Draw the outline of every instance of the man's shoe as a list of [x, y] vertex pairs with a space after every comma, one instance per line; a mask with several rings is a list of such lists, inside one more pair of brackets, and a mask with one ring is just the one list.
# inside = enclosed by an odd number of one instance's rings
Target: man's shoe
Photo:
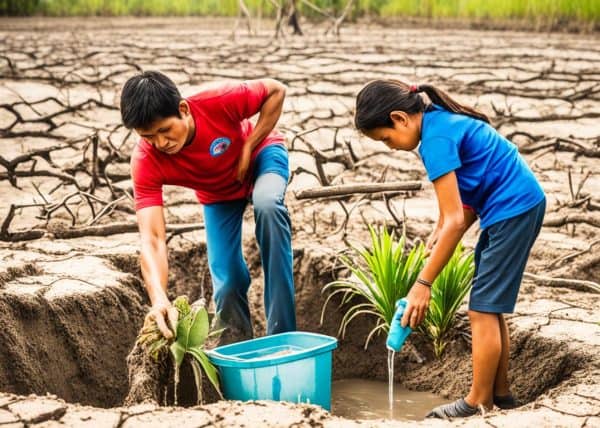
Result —
[[480, 412], [480, 408], [471, 406], [462, 398], [451, 403], [439, 406], [433, 409], [426, 417], [429, 418], [434, 418], [447, 419], [452, 418], [467, 417], [472, 416]]
[[498, 396], [494, 395], [493, 398], [493, 404], [499, 408], [504, 410], [511, 409], [515, 409], [513, 408], [519, 407], [519, 405], [514, 398], [513, 395], [509, 393], [509, 395], [505, 396]]

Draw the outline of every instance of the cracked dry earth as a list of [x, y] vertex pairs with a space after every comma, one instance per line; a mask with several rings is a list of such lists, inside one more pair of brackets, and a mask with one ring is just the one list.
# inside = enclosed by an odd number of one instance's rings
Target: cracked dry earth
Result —
[[[322, 28], [308, 26], [307, 37], [273, 41], [269, 30], [250, 37], [239, 31], [235, 39], [230, 38], [233, 22], [201, 19], [71, 20], [1, 19], [0, 28], [0, 176], [0, 261], [0, 427], [46, 426], [99, 427], [138, 426], [537, 426], [600, 427], [600, 295], [594, 289], [600, 279], [599, 230], [600, 50], [595, 36], [502, 32], [385, 28], [362, 24], [343, 27], [341, 39], [320, 36]], [[266, 402], [244, 403], [222, 401], [179, 409], [138, 396], [145, 403], [123, 407], [129, 389], [126, 357], [132, 348], [148, 303], [139, 279], [137, 234], [129, 198], [128, 159], [134, 137], [120, 127], [116, 102], [120, 85], [138, 68], [157, 68], [171, 75], [186, 95], [214, 79], [274, 77], [288, 84], [288, 95], [280, 126], [287, 136], [293, 174], [287, 203], [292, 214], [299, 329], [336, 335], [342, 313], [334, 304], [320, 325], [321, 287], [342, 271], [336, 258], [346, 239], [366, 240], [364, 222], [396, 224], [404, 210], [409, 239], [424, 238], [432, 228], [436, 213], [432, 189], [427, 183], [419, 160], [411, 153], [391, 153], [357, 135], [352, 126], [353, 95], [369, 78], [398, 77], [414, 82], [433, 82], [488, 112], [499, 130], [517, 144], [548, 192], [548, 213], [523, 283], [515, 314], [510, 316], [512, 348], [510, 373], [514, 393], [525, 405], [510, 412], [495, 410], [485, 415], [458, 421], [350, 421], [308, 405]], [[166, 220], [171, 226], [169, 287], [172, 295], [187, 293], [192, 299], [211, 296], [200, 210], [190, 191], [170, 188], [166, 192]], [[439, 362], [423, 339], [413, 334], [410, 346], [425, 358], [419, 363], [408, 349], [396, 357], [396, 384], [454, 399], [467, 392], [470, 381], [469, 344], [458, 334]], [[382, 336], [364, 351], [362, 345], [373, 322], [366, 318], [353, 322], [334, 354], [334, 378], [387, 378]], [[425, 185], [418, 191], [336, 199], [302, 199], [295, 192], [310, 187], [355, 182], [374, 182], [420, 180]], [[264, 334], [260, 263], [252, 238], [252, 217], [249, 209], [245, 227], [245, 251], [254, 281], [249, 296], [257, 335]], [[475, 229], [464, 239], [468, 247], [475, 245]], [[464, 331], [464, 307], [458, 329]]]

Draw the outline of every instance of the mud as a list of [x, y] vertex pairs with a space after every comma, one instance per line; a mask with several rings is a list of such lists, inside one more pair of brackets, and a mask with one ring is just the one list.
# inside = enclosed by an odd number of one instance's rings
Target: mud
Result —
[[[85, 259], [75, 259], [61, 263], [35, 262], [35, 269], [27, 269], [29, 275], [5, 282], [0, 295], [0, 340], [3, 345], [0, 349], [0, 390], [23, 394], [35, 393], [39, 394], [52, 393], [71, 401], [102, 406], [118, 406], [127, 392], [127, 385], [122, 381], [127, 372], [123, 362], [137, 333], [136, 328], [143, 316], [144, 310], [138, 281], [126, 275], [120, 275], [119, 281], [112, 284], [94, 284], [84, 293], [71, 291], [68, 287], [85, 279], [81, 272], [70, 277], [71, 263], [86, 263]], [[57, 269], [64, 269], [65, 276], [55, 276]], [[109, 272], [113, 278], [117, 275]]]
[[365, 420], [380, 419], [403, 420], [423, 420], [432, 408], [450, 402], [428, 392], [412, 391], [404, 388], [394, 387], [393, 409], [390, 409], [387, 384], [385, 381], [357, 379], [344, 379], [338, 381], [334, 381], [332, 385], [332, 414], [350, 419], [361, 419]]

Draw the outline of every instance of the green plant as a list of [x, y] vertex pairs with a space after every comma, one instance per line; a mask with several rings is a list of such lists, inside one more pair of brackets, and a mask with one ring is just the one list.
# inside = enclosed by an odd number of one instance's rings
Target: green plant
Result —
[[187, 296], [179, 296], [173, 302], [173, 306], [178, 310], [178, 319], [176, 325], [169, 323], [171, 329], [175, 334], [175, 338], [170, 340], [165, 339], [160, 332], [154, 319], [147, 323], [140, 333], [137, 342], [147, 353], [157, 361], [165, 357], [168, 349], [173, 359], [175, 372], [175, 388], [174, 401], [177, 406], [177, 388], [179, 381], [179, 369], [186, 355], [191, 356], [189, 360], [193, 370], [199, 404], [202, 400], [202, 370], [206, 373], [209, 380], [222, 398], [217, 371], [205, 353], [204, 347], [206, 339], [221, 334], [222, 329], [210, 332], [210, 323], [208, 313], [202, 299], [190, 305]]
[[[359, 0], [355, 2], [354, 14], [359, 15], [375, 14], [383, 17], [408, 16], [438, 18], [487, 19], [526, 19], [532, 22], [555, 23], [567, 21], [594, 24], [600, 19], [600, 3], [596, 0]], [[109, 16], [121, 15], [156, 16], [172, 15], [183, 16], [193, 15], [214, 16], [237, 16], [239, 9], [238, 0], [33, 0], [0, 0], [0, 15], [16, 16], [23, 15], [78, 16], [102, 15]], [[277, 10], [271, 3], [260, 0], [245, 0], [252, 15], [274, 16]], [[346, 2], [338, 0], [310, 0], [320, 9], [339, 12]], [[320, 14], [303, 2], [297, 2], [302, 17], [320, 17]]]
[[459, 244], [451, 258], [432, 285], [431, 294], [431, 299], [428, 312], [419, 330], [428, 336], [432, 341], [436, 357], [440, 358], [448, 342], [451, 330], [455, 323], [455, 315], [471, 287], [475, 269], [473, 259], [473, 253], [465, 253], [462, 244]]
[[405, 297], [424, 264], [425, 258], [424, 244], [420, 243], [407, 252], [405, 236], [403, 234], [398, 242], [394, 242], [394, 236], [388, 232], [386, 228], [376, 231], [373, 227], [369, 226], [371, 238], [371, 247], [367, 249], [360, 246], [351, 246], [354, 257], [341, 256], [341, 261], [350, 271], [352, 275], [348, 278], [331, 282], [324, 287], [323, 292], [331, 291], [324, 304], [321, 316], [322, 324], [327, 305], [333, 296], [342, 294], [341, 306], [358, 297], [362, 300], [350, 307], [344, 315], [340, 325], [339, 334], [344, 337], [347, 326], [356, 317], [360, 315], [371, 315], [377, 318], [376, 326], [370, 331], [365, 342], [366, 349], [374, 334], [382, 331], [387, 332], [395, 310], [395, 304], [398, 299]]

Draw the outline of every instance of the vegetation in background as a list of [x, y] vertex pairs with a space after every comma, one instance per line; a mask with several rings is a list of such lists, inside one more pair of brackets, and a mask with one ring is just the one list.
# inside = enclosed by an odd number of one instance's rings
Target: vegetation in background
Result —
[[[374, 15], [382, 17], [399, 17], [403, 16], [435, 18], [492, 19], [531, 19], [537, 21], [555, 22], [568, 21], [596, 22], [600, 20], [600, 1], [596, 0], [357, 0], [354, 9], [354, 16]], [[178, 16], [199, 15], [235, 16], [238, 12], [238, 0], [42, 0], [0, 0], [0, 15], [22, 15], [41, 14], [55, 16], [88, 15], [174, 15]], [[245, 0], [252, 13], [260, 13], [265, 16], [274, 14], [274, 8], [269, 0]], [[346, 0], [311, 0], [316, 6], [334, 13], [344, 7]], [[297, 6], [303, 16], [315, 16], [316, 12], [299, 1]]]
[[440, 358], [450, 338], [450, 332], [456, 321], [455, 315], [471, 288], [475, 269], [474, 262], [474, 256], [473, 252], [465, 253], [462, 244], [459, 244], [452, 257], [432, 285], [430, 305], [426, 317], [418, 329], [427, 335], [432, 341], [436, 357]]
[[191, 356], [189, 360], [193, 370], [197, 392], [198, 403], [202, 403], [202, 372], [206, 373], [208, 379], [222, 397], [219, 385], [218, 372], [209, 360], [204, 351], [204, 345], [207, 338], [221, 334], [222, 330], [210, 332], [210, 323], [203, 299], [190, 305], [187, 296], [179, 296], [174, 300], [173, 305], [178, 310], [178, 320], [176, 324], [169, 326], [175, 334], [175, 339], [166, 340], [159, 330], [155, 320], [147, 320], [139, 335], [137, 342], [151, 357], [158, 361], [166, 357], [169, 352], [173, 359], [175, 371], [175, 379], [174, 404], [177, 405], [177, 389], [179, 381], [179, 369], [186, 355]]
[[406, 240], [404, 234], [399, 241], [394, 241], [394, 235], [389, 233], [385, 227], [378, 231], [369, 226], [371, 237], [371, 247], [352, 246], [353, 257], [341, 256], [341, 262], [352, 272], [350, 277], [329, 283], [324, 287], [323, 292], [331, 291], [324, 304], [321, 317], [322, 322], [327, 306], [332, 297], [339, 294], [343, 295], [341, 305], [352, 302], [356, 298], [360, 298], [360, 303], [355, 304], [349, 308], [342, 319], [339, 333], [344, 336], [347, 325], [356, 317], [360, 315], [372, 315], [377, 319], [377, 323], [368, 336], [365, 343], [365, 349], [374, 334], [383, 331], [387, 333], [395, 311], [395, 305], [398, 300], [406, 296], [410, 288], [414, 283], [425, 262], [425, 251], [424, 246], [421, 242], [410, 250], [406, 250]]
[[585, 21], [591, 21], [600, 19], [600, 2], [596, 0], [358, 0], [360, 10], [376, 13], [381, 16], [413, 16], [433, 18], [483, 18], [506, 19], [517, 18], [521, 19], [542, 18], [551, 20], [574, 19]]

